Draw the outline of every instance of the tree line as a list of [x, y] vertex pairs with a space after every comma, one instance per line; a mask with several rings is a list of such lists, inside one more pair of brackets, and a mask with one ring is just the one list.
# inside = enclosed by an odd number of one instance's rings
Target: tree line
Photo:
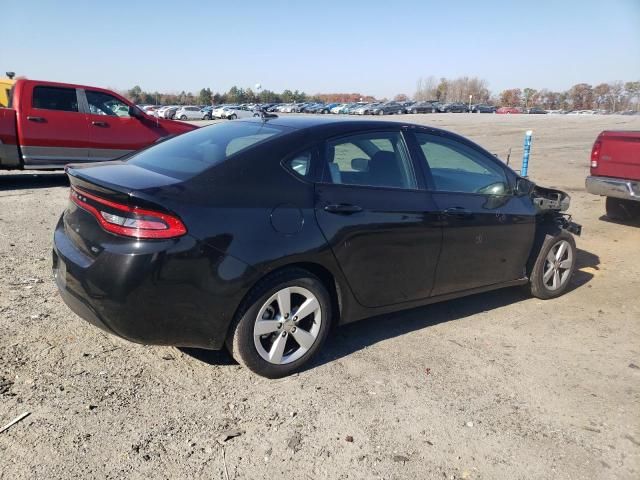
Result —
[[506, 89], [496, 95], [492, 94], [489, 90], [487, 81], [476, 77], [462, 77], [451, 79], [443, 78], [437, 79], [432, 76], [418, 79], [414, 100], [436, 100], [442, 102], [458, 102], [489, 103], [499, 106], [521, 107], [525, 108], [536, 107], [552, 110], [580, 110], [603, 109], [611, 111], [620, 111], [640, 108], [640, 81], [632, 81], [626, 82], [618, 81], [603, 83], [593, 86], [586, 83], [579, 83], [564, 91], [555, 91], [544, 88], [539, 90], [531, 87]]
[[214, 92], [209, 88], [202, 88], [198, 94], [183, 91], [179, 93], [146, 92], [138, 85], [126, 91], [121, 93], [135, 104], [191, 105], [235, 104], [252, 103], [284, 103], [314, 101], [329, 103], [335, 102], [375, 101], [373, 96], [356, 93], [334, 93], [310, 95], [298, 90], [291, 90], [287, 89], [279, 93], [266, 89], [257, 92], [250, 88], [232, 87], [226, 92], [222, 93]]
[[[640, 81], [601, 83], [595, 86], [585, 83], [579, 83], [564, 91], [554, 91], [544, 88], [539, 90], [531, 87], [506, 89], [497, 94], [492, 94], [486, 80], [477, 77], [439, 78], [430, 76], [418, 79], [413, 99], [417, 101], [426, 100], [433, 100], [441, 102], [490, 103], [499, 106], [510, 106], [514, 107], [574, 110], [603, 109], [611, 111], [620, 111], [640, 108]], [[376, 101], [374, 96], [358, 93], [320, 93], [309, 95], [302, 91], [287, 89], [279, 93], [267, 89], [256, 91], [252, 89], [234, 86], [224, 93], [214, 92], [209, 88], [203, 88], [196, 94], [189, 92], [172, 93], [146, 92], [138, 85], [122, 93], [135, 104], [192, 105], [234, 104], [251, 103], [284, 103], [314, 101], [329, 103], [340, 102]], [[397, 94], [393, 100], [404, 101], [410, 98], [407, 94]]]

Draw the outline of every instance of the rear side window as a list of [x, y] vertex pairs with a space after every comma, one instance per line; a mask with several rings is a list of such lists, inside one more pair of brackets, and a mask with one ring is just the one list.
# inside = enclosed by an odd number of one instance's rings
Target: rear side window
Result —
[[78, 112], [78, 104], [76, 90], [71, 88], [66, 88], [42, 86], [36, 86], [33, 91], [33, 95], [32, 104], [33, 108], [53, 110], [73, 112]]
[[183, 180], [190, 178], [248, 148], [284, 133], [283, 129], [274, 125], [255, 122], [230, 122], [201, 128], [166, 141], [133, 155], [127, 162], [159, 173]]
[[325, 149], [325, 157], [326, 163], [324, 179], [328, 183], [410, 189], [417, 189], [417, 184], [410, 160], [400, 133], [396, 132], [376, 132], [345, 137], [327, 142]]

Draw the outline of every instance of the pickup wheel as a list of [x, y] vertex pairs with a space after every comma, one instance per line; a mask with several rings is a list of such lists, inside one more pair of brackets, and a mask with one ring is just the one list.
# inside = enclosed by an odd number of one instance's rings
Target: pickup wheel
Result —
[[556, 235], [547, 235], [542, 245], [532, 270], [530, 278], [530, 290], [532, 295], [541, 299], [549, 299], [557, 297], [565, 293], [575, 270], [577, 255], [575, 241], [571, 234], [563, 230]]
[[620, 199], [612, 197], [606, 197], [606, 213], [609, 218], [613, 220], [628, 221], [640, 217], [640, 202], [630, 200]]

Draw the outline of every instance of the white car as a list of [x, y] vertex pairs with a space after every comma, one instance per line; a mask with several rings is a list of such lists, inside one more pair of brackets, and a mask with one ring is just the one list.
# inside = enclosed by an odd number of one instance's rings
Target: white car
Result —
[[168, 119], [167, 113], [171, 111], [171, 109], [178, 108], [178, 109], [181, 107], [173, 106], [163, 106], [157, 110], [157, 115], [159, 118], [163, 118]]
[[211, 113], [213, 118], [233, 120], [239, 118], [246, 118], [259, 117], [260, 113], [256, 111], [248, 111], [239, 109], [238, 106], [224, 106], [214, 109]]
[[201, 109], [195, 106], [184, 106], [177, 110], [175, 114], [175, 119], [184, 120], [201, 120], [203, 115]]
[[216, 118], [225, 119], [234, 119], [238, 118], [240, 112], [236, 106], [224, 106], [212, 111], [212, 116]]

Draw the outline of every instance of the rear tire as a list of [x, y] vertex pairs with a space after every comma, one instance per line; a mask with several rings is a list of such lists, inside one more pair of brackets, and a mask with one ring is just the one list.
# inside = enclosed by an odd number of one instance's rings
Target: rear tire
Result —
[[606, 197], [606, 211], [607, 217], [613, 220], [628, 221], [640, 217], [640, 202], [630, 200], [620, 199], [612, 197]]
[[234, 120], [238, 117], [234, 114], [232, 114], [232, 115], [228, 117], [230, 120]]
[[575, 241], [571, 234], [563, 230], [559, 234], [546, 236], [532, 270], [530, 278], [530, 291], [533, 296], [542, 299], [549, 299], [557, 297], [565, 293], [569, 285], [575, 269], [577, 256]]
[[[325, 340], [330, 328], [332, 311], [331, 297], [322, 282], [308, 271], [297, 268], [289, 268], [276, 273], [260, 281], [250, 292], [237, 311], [226, 341], [227, 348], [236, 361], [261, 376], [269, 378], [280, 378], [294, 373], [311, 360], [320, 349]], [[305, 305], [309, 305], [304, 312], [310, 312], [299, 319], [297, 314]]]

